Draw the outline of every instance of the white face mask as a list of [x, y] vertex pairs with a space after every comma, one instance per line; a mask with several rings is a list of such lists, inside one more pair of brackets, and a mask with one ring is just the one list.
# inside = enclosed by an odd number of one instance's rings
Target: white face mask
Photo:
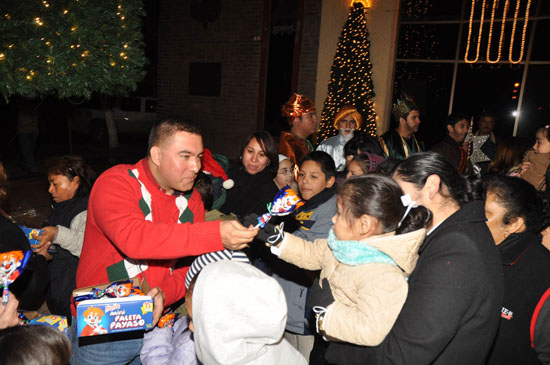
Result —
[[355, 129], [351, 128], [341, 128], [340, 130], [339, 128], [340, 136], [341, 134], [346, 142], [350, 140], [353, 137]]

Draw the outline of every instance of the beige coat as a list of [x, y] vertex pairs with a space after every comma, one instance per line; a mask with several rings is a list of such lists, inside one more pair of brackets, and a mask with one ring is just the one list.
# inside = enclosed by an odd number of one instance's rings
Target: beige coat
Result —
[[418, 250], [426, 235], [426, 230], [422, 229], [397, 236], [393, 232], [367, 238], [363, 242], [376, 248], [391, 257], [397, 264], [372, 263], [352, 266], [337, 261], [328, 245], [327, 239], [319, 239], [313, 242], [306, 241], [290, 234], [285, 234], [279, 258], [308, 270], [321, 270], [320, 283], [325, 277], [329, 282], [335, 301], [328, 308], [323, 325], [326, 337], [365, 346], [378, 346], [390, 331], [407, 297], [408, 287], [406, 279], [414, 269], [418, 258]]
[[532, 185], [538, 190], [545, 190], [546, 186], [545, 179], [546, 170], [550, 164], [550, 153], [537, 153], [532, 150], [527, 152], [523, 159], [523, 162], [530, 162], [531, 166], [524, 172], [520, 175], [522, 179], [528, 182]]

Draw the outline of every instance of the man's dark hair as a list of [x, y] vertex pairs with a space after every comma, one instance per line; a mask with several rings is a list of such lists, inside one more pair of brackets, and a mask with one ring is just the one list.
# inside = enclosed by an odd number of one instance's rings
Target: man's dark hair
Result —
[[453, 113], [449, 115], [446, 122], [446, 125], [452, 125], [453, 127], [459, 122], [463, 120], [464, 120], [468, 121], [468, 117], [466, 115], [459, 113]]
[[153, 146], [158, 146], [162, 140], [167, 138], [173, 135], [178, 132], [185, 132], [197, 135], [202, 136], [201, 132], [199, 128], [195, 126], [174, 118], [169, 118], [161, 121], [155, 124], [152, 129], [149, 136], [148, 143], [148, 155]]
[[488, 117], [493, 118], [496, 122], [496, 118], [494, 114], [489, 112], [482, 112], [477, 119], [478, 124], [479, 122], [482, 118]]

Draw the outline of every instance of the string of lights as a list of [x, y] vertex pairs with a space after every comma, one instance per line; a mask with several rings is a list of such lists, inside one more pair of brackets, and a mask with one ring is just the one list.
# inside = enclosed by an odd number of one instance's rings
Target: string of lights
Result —
[[45, 0], [40, 0], [37, 5], [35, 1], [9, 1], [3, 6], [4, 14], [0, 14], [0, 76], [0, 92], [7, 99], [12, 95], [17, 94], [28, 97], [40, 95], [55, 94], [62, 98], [75, 97], [90, 97], [92, 92], [96, 91], [106, 95], [124, 95], [136, 88], [137, 84], [145, 75], [144, 68], [146, 62], [142, 31], [143, 0], [59, 0], [51, 3]]
[[[513, 64], [519, 64], [523, 59], [527, 27], [528, 27], [529, 14], [532, 0], [527, 0], [526, 3], [520, 49], [518, 58], [514, 60], [513, 55], [515, 39], [515, 35], [521, 6], [521, 0], [517, 0], [514, 15], [512, 22], [512, 30], [511, 34], [508, 61]], [[476, 3], [480, 0], [472, 0], [469, 19], [468, 32], [464, 61], [467, 63], [475, 63], [479, 60], [480, 48], [482, 41], [482, 36], [485, 19], [486, 0], [481, 0], [481, 13], [479, 21], [479, 28], [476, 47], [476, 56], [473, 60], [469, 58]], [[489, 29], [487, 51], [486, 59], [488, 63], [496, 63], [500, 61], [503, 42], [505, 35], [505, 27], [507, 20], [506, 16], [509, 6], [509, 0], [505, 0], [501, 26], [501, 30], [497, 58], [493, 60], [490, 56], [493, 33], [493, 27], [496, 14], [496, 10], [499, 0], [493, 0], [491, 15], [489, 23]]]

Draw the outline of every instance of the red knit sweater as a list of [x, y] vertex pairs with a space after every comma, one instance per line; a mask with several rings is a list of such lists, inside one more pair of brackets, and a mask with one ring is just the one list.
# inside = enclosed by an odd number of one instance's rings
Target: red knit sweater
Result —
[[[101, 284], [109, 281], [106, 268], [126, 258], [147, 261], [148, 269], [139, 275], [140, 279], [144, 275], [151, 288], [159, 286], [165, 294], [165, 305], [169, 305], [185, 296], [185, 278], [188, 267], [172, 270], [176, 259], [224, 249], [221, 239], [219, 226], [221, 221], [204, 222], [204, 209], [199, 193], [194, 190], [188, 201], [188, 206], [193, 214], [193, 223], [178, 223], [179, 211], [175, 202], [176, 196], [164, 193], [152, 176], [146, 158], [133, 165], [118, 165], [104, 172], [97, 180], [90, 195], [84, 243], [77, 272], [76, 282], [77, 288]], [[140, 180], [151, 196], [150, 207], [153, 221], [147, 221], [139, 201], [143, 196]], [[139, 181], [129, 173], [132, 169], [138, 169]], [[74, 304], [72, 310], [75, 315]]]

